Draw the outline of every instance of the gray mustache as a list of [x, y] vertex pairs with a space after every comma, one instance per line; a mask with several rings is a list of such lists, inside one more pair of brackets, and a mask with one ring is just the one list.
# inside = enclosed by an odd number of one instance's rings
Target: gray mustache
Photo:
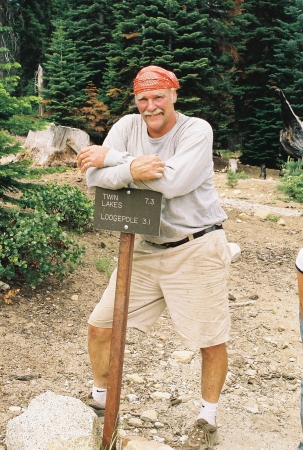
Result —
[[142, 114], [145, 116], [152, 116], [160, 114], [163, 114], [163, 110], [159, 109], [154, 110], [156, 111], [150, 112], [146, 111]]

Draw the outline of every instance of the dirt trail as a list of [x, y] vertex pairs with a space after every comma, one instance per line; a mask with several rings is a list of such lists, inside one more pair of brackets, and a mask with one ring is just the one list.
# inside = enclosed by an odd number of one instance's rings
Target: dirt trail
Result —
[[[230, 282], [232, 337], [228, 345], [229, 371], [220, 402], [218, 417], [220, 432], [219, 450], [296, 450], [301, 434], [299, 412], [300, 383], [303, 361], [298, 322], [298, 299], [294, 260], [303, 242], [302, 205], [284, 202], [276, 188], [279, 180], [275, 171], [273, 176], [269, 175], [267, 180], [259, 180], [257, 173], [254, 178], [242, 179], [234, 189], [227, 188], [225, 173], [215, 173], [216, 187], [229, 218], [225, 225], [228, 241], [237, 243], [241, 249], [241, 258], [231, 266]], [[46, 390], [79, 398], [89, 390], [91, 385], [91, 372], [86, 348], [87, 334], [87, 317], [107, 284], [107, 276], [96, 269], [94, 261], [104, 256], [114, 267], [117, 258], [119, 233], [105, 232], [83, 234], [78, 240], [87, 245], [84, 267], [78, 268], [75, 273], [59, 283], [52, 279], [33, 290], [22, 287], [13, 304], [0, 303], [0, 449], [5, 449], [4, 440], [7, 421], [26, 408], [30, 400]], [[142, 436], [163, 441], [173, 448], [180, 449], [182, 440], [199, 409], [200, 357], [197, 351], [189, 364], [178, 363], [172, 356], [174, 351], [183, 349], [168, 317], [166, 311], [148, 336], [134, 331], [128, 331], [121, 404], [122, 433]], [[148, 408], [157, 411], [159, 426], [134, 426], [132, 419]], [[79, 182], [79, 172], [74, 170], [66, 174], [45, 177], [45, 180], [54, 179], [82, 187], [86, 192], [85, 181]], [[255, 209], [270, 209], [285, 220], [285, 227], [272, 220], [262, 220], [254, 216]], [[155, 400], [154, 392], [166, 392], [172, 397], [182, 398], [182, 403], [171, 407], [168, 400]], [[136, 373], [145, 379], [143, 384], [134, 382], [127, 376]], [[243, 211], [249, 216], [244, 220], [238, 216]]]

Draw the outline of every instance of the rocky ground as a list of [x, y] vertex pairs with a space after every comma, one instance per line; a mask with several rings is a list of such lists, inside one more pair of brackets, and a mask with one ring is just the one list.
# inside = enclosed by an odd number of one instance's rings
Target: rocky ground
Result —
[[[241, 249], [241, 258], [232, 263], [230, 277], [230, 306], [232, 321], [232, 337], [228, 344], [229, 370], [222, 394], [218, 413], [219, 439], [218, 450], [295, 450], [301, 437], [299, 410], [301, 370], [303, 366], [302, 347], [300, 340], [298, 322], [298, 297], [294, 261], [303, 241], [302, 205], [284, 201], [276, 186], [280, 183], [277, 171], [267, 171], [267, 180], [259, 180], [259, 170], [244, 166], [240, 169], [248, 173], [249, 178], [240, 180], [234, 189], [226, 185], [226, 173], [215, 172], [215, 184], [223, 205], [229, 217], [225, 227], [229, 242], [237, 243]], [[116, 264], [119, 244], [119, 233], [100, 231], [85, 234], [78, 239], [87, 245], [84, 267], [80, 267], [61, 283], [51, 279], [35, 289], [21, 287], [12, 304], [0, 303], [0, 450], [5, 449], [6, 422], [26, 409], [29, 402], [40, 393], [50, 390], [58, 394], [80, 398], [90, 390], [92, 377], [86, 348], [88, 315], [107, 284], [107, 274], [98, 271], [94, 262], [101, 259], [112, 267]], [[200, 407], [200, 360], [199, 351], [190, 355], [189, 362], [179, 362], [174, 352], [187, 349], [182, 348], [166, 311], [148, 336], [130, 329], [127, 336], [121, 404], [121, 434], [142, 436], [165, 443], [175, 449], [180, 449], [182, 442]], [[86, 191], [85, 178], [75, 169], [67, 173], [45, 177], [77, 185]], [[152, 423], [142, 420], [141, 413], [151, 409], [156, 417]], [[264, 209], [272, 211], [268, 219], [257, 217], [255, 213]]]

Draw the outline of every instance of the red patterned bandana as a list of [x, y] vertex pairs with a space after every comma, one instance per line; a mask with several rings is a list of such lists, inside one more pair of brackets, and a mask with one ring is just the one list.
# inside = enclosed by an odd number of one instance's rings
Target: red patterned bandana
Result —
[[134, 81], [134, 94], [137, 94], [141, 92], [160, 89], [173, 88], [177, 89], [180, 87], [179, 82], [174, 73], [166, 70], [160, 67], [151, 65], [151, 66], [146, 67], [139, 71]]

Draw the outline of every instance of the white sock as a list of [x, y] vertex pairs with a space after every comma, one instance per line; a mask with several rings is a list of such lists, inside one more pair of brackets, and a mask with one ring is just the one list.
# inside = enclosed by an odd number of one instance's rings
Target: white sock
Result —
[[92, 395], [93, 399], [105, 407], [106, 399], [107, 389], [95, 387], [97, 386], [93, 385], [92, 390]]
[[212, 403], [206, 402], [202, 397], [202, 406], [199, 414], [197, 418], [198, 419], [203, 418], [201, 419], [205, 419], [210, 425], [216, 426], [216, 413], [218, 405], [218, 403]]

